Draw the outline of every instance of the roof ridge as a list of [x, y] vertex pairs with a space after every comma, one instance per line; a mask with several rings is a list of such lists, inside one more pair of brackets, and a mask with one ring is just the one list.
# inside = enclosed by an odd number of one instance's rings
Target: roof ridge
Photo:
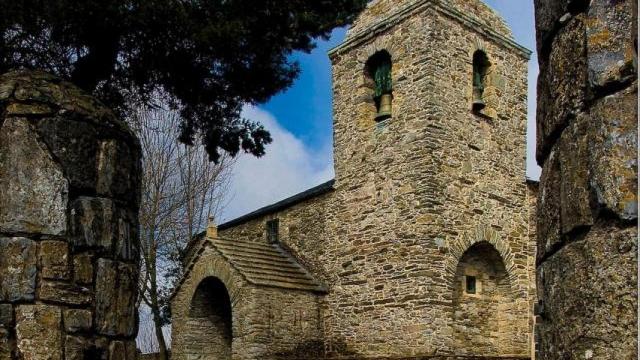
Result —
[[256, 210], [226, 222], [217, 226], [218, 230], [224, 230], [264, 215], [275, 212], [294, 205], [304, 201], [324, 194], [333, 190], [334, 189], [335, 179], [332, 179], [328, 181], [291, 196], [272, 204], [260, 208]]

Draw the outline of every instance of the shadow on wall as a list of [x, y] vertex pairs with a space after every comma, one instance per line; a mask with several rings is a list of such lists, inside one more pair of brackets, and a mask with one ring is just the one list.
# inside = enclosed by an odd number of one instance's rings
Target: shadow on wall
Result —
[[198, 286], [191, 302], [185, 333], [190, 335], [185, 344], [185, 354], [189, 359], [192, 355], [199, 359], [215, 359], [220, 360], [231, 359], [232, 353], [232, 312], [230, 298], [225, 286], [218, 278], [210, 277], [203, 280]]
[[[138, 360], [159, 360], [160, 358], [160, 354], [158, 353], [151, 353], [147, 354], [139, 354], [138, 356]], [[170, 357], [170, 352], [169, 355]]]
[[[344, 340], [333, 340], [328, 342], [331, 347], [325, 352], [324, 343], [321, 341], [313, 341], [301, 344], [291, 351], [288, 352], [276, 353], [264, 359], [283, 360], [374, 360], [374, 358], [362, 356], [357, 353], [350, 350]], [[518, 356], [508, 357], [501, 356], [497, 357], [489, 356], [474, 356], [430, 355], [418, 355], [410, 357], [376, 357], [375, 360], [530, 360], [531, 358], [527, 356]]]
[[288, 352], [283, 352], [275, 353], [272, 358], [279, 360], [285, 360], [332, 359], [360, 359], [358, 354], [348, 349], [347, 343], [343, 340], [333, 340], [326, 342], [331, 345], [329, 349], [325, 349], [325, 342], [316, 340], [300, 344], [295, 348]]
[[481, 242], [472, 246], [464, 253], [459, 262], [453, 284], [453, 295], [452, 322], [454, 329], [454, 351], [460, 355], [469, 354], [484, 354], [488, 356], [517, 353], [517, 339], [510, 338], [510, 333], [517, 330], [510, 325], [517, 314], [513, 308], [514, 301], [508, 274], [501, 256], [495, 248], [488, 242]]

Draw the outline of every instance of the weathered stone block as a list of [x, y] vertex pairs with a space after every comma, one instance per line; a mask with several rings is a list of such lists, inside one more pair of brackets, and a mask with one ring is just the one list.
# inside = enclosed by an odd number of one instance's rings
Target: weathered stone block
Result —
[[79, 332], [90, 331], [92, 327], [92, 314], [90, 310], [74, 309], [68, 309], [63, 312], [65, 330], [69, 333], [74, 333]]
[[593, 219], [590, 201], [589, 171], [588, 166], [590, 139], [588, 135], [589, 129], [588, 119], [581, 115], [564, 130], [558, 143], [559, 175], [560, 185], [559, 189], [560, 193], [560, 218], [562, 234], [567, 234], [580, 227], [592, 225]]
[[543, 48], [543, 44], [548, 43], [552, 41], [552, 37], [561, 25], [561, 19], [569, 14], [578, 12], [586, 8], [589, 3], [589, 0], [534, 0], [535, 8], [536, 30], [538, 49], [538, 54], [544, 54]]
[[85, 121], [77, 121], [58, 117], [39, 120], [36, 128], [41, 138], [46, 144], [64, 169], [64, 173], [68, 175], [68, 179], [72, 187], [84, 190], [95, 191], [97, 172], [97, 165], [96, 161], [98, 144], [97, 133], [93, 125]]
[[0, 360], [13, 360], [12, 353], [14, 349], [14, 345], [11, 340], [10, 335], [8, 330], [0, 327]]
[[0, 101], [2, 101], [6, 100], [13, 95], [15, 88], [16, 84], [16, 80], [12, 80], [2, 79], [6, 81], [0, 81]]
[[0, 273], [0, 301], [5, 301], [14, 302], [34, 299], [37, 268], [37, 246], [34, 241], [24, 238], [0, 238]]
[[132, 148], [122, 141], [114, 140], [109, 140], [101, 143], [99, 147], [98, 158], [98, 167], [97, 190], [98, 194], [109, 197], [114, 197], [136, 205], [139, 203], [140, 193], [139, 183], [140, 175], [140, 164], [137, 160], [139, 156], [137, 147]]
[[53, 360], [62, 360], [62, 348], [61, 315], [60, 307], [48, 305], [21, 305], [16, 308], [16, 331], [18, 352], [21, 359], [28, 360], [40, 360], [44, 359]]
[[67, 283], [47, 280], [43, 280], [39, 287], [39, 298], [42, 300], [74, 305], [86, 305], [90, 303], [92, 299], [92, 293], [89, 288]]
[[105, 337], [96, 337], [93, 346], [94, 352], [95, 352], [97, 356], [94, 356], [102, 360], [108, 360], [109, 347], [110, 343], [109, 339]]
[[537, 160], [539, 164], [543, 164], [560, 131], [584, 108], [588, 89], [586, 55], [586, 32], [584, 15], [580, 15], [569, 22], [556, 37], [553, 42], [553, 47], [547, 63], [541, 60], [540, 65], [540, 73], [538, 81], [537, 130]]
[[543, 167], [540, 181], [537, 205], [537, 260], [543, 259], [546, 253], [555, 247], [560, 243], [561, 225], [560, 220], [561, 198], [561, 177], [559, 157], [557, 151], [553, 150]]
[[113, 252], [113, 256], [119, 259], [130, 261], [138, 258], [138, 233], [137, 214], [126, 209], [117, 208], [111, 200], [103, 198], [80, 197], [73, 205], [71, 232], [74, 240], [74, 244], [77, 248], [96, 247], [101, 248], [109, 253]]
[[589, 123], [592, 124], [590, 165], [591, 169], [591, 185], [594, 189], [598, 205], [615, 214], [623, 220], [637, 220], [638, 212], [637, 185], [637, 152], [638, 148], [637, 133], [637, 84], [622, 92], [599, 100], [592, 105]]
[[10, 103], [6, 108], [6, 114], [13, 117], [24, 116], [30, 116], [35, 115], [42, 116], [54, 114], [54, 110], [49, 106], [45, 104], [32, 104], [14, 103]]
[[3, 328], [8, 329], [12, 327], [14, 323], [13, 306], [10, 304], [0, 304], [0, 328]]
[[135, 302], [137, 281], [137, 269], [135, 265], [129, 264], [103, 259], [99, 259], [96, 281], [96, 327], [98, 332], [105, 335], [116, 336], [130, 336], [134, 334], [136, 329]]
[[41, 276], [46, 279], [63, 280], [69, 279], [69, 254], [68, 243], [61, 241], [42, 241], [40, 244], [40, 255], [39, 255], [41, 267]]
[[587, 14], [586, 30], [587, 36], [587, 57], [590, 85], [596, 88], [602, 88], [623, 80], [637, 77], [633, 64], [635, 51], [634, 46], [634, 35], [636, 31], [633, 4], [637, 0], [623, 0], [619, 1], [601, 0], [593, 0], [590, 5]]
[[138, 227], [136, 214], [130, 211], [119, 209], [117, 217], [117, 232], [115, 248], [116, 256], [120, 260], [130, 261], [138, 259], [139, 253], [139, 246], [138, 241], [139, 237], [138, 232]]
[[543, 299], [544, 309], [537, 331], [541, 337], [536, 340], [541, 348], [541, 360], [592, 358], [597, 359], [631, 359], [637, 357], [637, 349], [635, 343], [637, 336], [637, 229], [633, 227], [622, 230], [610, 225], [604, 227], [598, 224], [593, 227], [584, 240], [570, 243], [545, 261], [538, 269], [538, 289]]
[[52, 158], [44, 146], [38, 142], [36, 133], [26, 119], [18, 118], [5, 119], [0, 131], [0, 205], [0, 231], [12, 233], [34, 233], [60, 235], [65, 233], [67, 221], [66, 213], [68, 190], [68, 183], [62, 171]]
[[[93, 358], [89, 356], [95, 355], [90, 353], [91, 345], [90, 341], [84, 338], [80, 337], [67, 335], [65, 338], [65, 360], [85, 360], [91, 358]], [[100, 360], [100, 358], [95, 358], [93, 359]]]
[[136, 347], [135, 342], [131, 341], [124, 342], [122, 341], [113, 341], [109, 346], [109, 360], [136, 360]]
[[31, 71], [33, 72], [19, 74], [19, 72], [10, 73], [12, 78], [21, 80], [17, 82], [13, 97], [21, 102], [30, 103], [45, 103], [58, 105], [60, 100], [63, 96], [60, 87], [54, 82], [57, 82], [54, 76], [43, 71]]
[[75, 255], [73, 260], [74, 272], [74, 282], [81, 284], [89, 284], [93, 283], [93, 277], [94, 267], [92, 261], [93, 255], [86, 253]]
[[116, 209], [112, 201], [108, 199], [101, 198], [79, 197], [72, 205], [71, 233], [74, 246], [79, 248], [90, 247], [96, 247], [110, 251], [112, 247], [116, 233], [115, 213]]

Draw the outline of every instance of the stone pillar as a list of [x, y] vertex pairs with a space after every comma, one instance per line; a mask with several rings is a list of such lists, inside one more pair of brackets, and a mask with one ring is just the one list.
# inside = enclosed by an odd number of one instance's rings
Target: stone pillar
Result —
[[537, 245], [537, 287], [540, 300], [536, 306], [538, 359], [637, 359], [637, 129], [636, 0], [535, 0], [540, 73], [538, 84], [537, 143], [539, 164], [543, 167], [538, 202]]
[[138, 212], [140, 192], [140, 146], [135, 136], [110, 110], [74, 86], [45, 73], [21, 71], [0, 75], [0, 203], [0, 360], [28, 359], [134, 359], [137, 318], [135, 304], [138, 274]]

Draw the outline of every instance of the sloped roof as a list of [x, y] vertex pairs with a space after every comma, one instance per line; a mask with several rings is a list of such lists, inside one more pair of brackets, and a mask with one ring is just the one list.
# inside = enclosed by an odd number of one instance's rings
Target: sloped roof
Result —
[[218, 252], [229, 261], [232, 266], [239, 271], [248, 282], [257, 285], [318, 292], [326, 292], [325, 288], [301, 265], [289, 254], [277, 244], [272, 244], [232, 240], [219, 238], [208, 239]]
[[[325, 194], [334, 190], [335, 178], [326, 182], [282, 200], [231, 220], [217, 226], [218, 231], [225, 230], [242, 224], [254, 219], [283, 210], [305, 201]], [[181, 260], [184, 261], [193, 254], [193, 249], [206, 235], [206, 231], [202, 231], [202, 232], [192, 237], [187, 246]]]
[[227, 239], [217, 237], [209, 237], [204, 233], [197, 237], [197, 244], [193, 244], [193, 256], [188, 259], [185, 268], [185, 272], [175, 288], [171, 298], [176, 295], [189, 275], [195, 263], [199, 261], [206, 248], [212, 248], [228, 262], [231, 268], [235, 269], [249, 283], [255, 285], [321, 293], [326, 293], [327, 289], [318, 281], [293, 257], [278, 244], [269, 244], [262, 242], [252, 242]]

